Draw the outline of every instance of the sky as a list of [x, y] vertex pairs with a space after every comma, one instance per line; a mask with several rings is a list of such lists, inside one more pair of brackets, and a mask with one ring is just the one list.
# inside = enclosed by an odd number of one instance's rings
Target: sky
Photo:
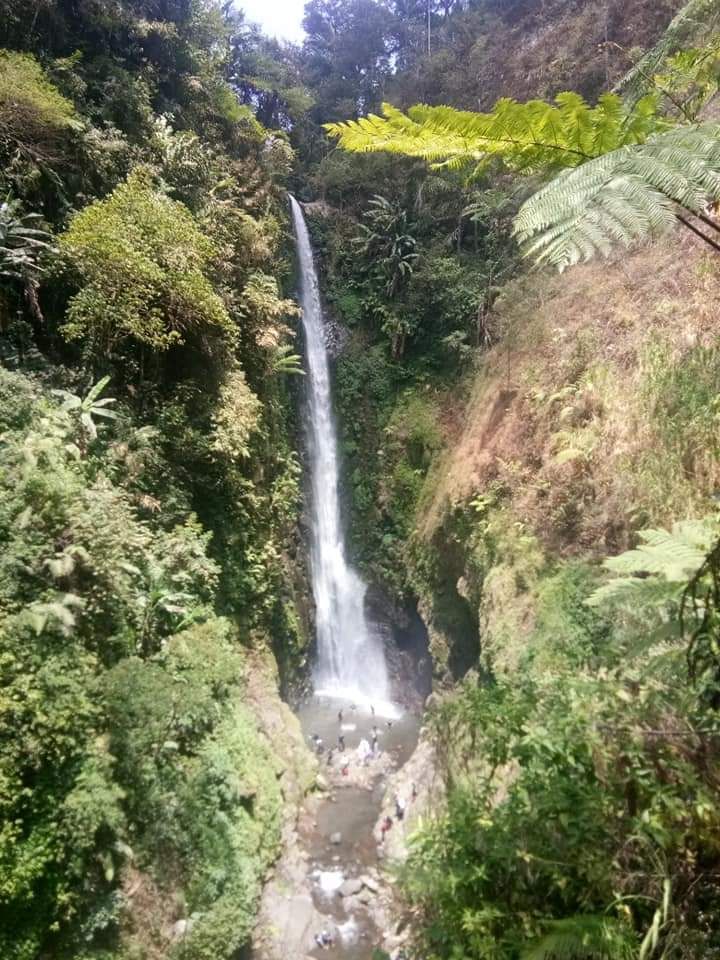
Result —
[[237, 0], [236, 6], [245, 11], [247, 20], [260, 23], [265, 33], [283, 40], [298, 41], [302, 39], [303, 34], [301, 25], [305, 0]]

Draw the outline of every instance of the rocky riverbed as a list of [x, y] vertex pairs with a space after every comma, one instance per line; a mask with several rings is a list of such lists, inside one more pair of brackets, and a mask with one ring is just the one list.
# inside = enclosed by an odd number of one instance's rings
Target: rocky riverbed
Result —
[[[405, 838], [419, 816], [438, 798], [431, 774], [434, 767], [430, 747], [422, 741], [418, 748], [419, 716], [409, 712], [390, 718], [372, 714], [369, 707], [354, 706], [327, 699], [312, 698], [297, 713], [309, 746], [314, 748], [313, 735], [322, 740], [317, 769], [316, 788], [306, 799], [297, 818], [286, 823], [285, 850], [265, 888], [253, 952], [255, 960], [307, 960], [310, 956], [333, 960], [369, 960], [378, 946], [394, 957], [403, 940], [403, 918], [399, 915], [392, 874], [386, 867], [406, 856]], [[371, 746], [374, 727], [377, 732], [377, 751], [364, 759], [362, 741]], [[316, 935], [326, 932], [333, 944], [323, 949], [316, 944]], [[386, 817], [392, 817], [392, 825], [383, 838], [381, 826]], [[396, 797], [404, 807], [404, 817], [397, 819]], [[338, 744], [338, 736], [344, 736], [344, 751]]]

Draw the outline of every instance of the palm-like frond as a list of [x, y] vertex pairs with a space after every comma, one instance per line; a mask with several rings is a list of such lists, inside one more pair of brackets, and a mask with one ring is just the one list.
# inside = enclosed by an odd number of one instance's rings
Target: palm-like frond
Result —
[[649, 607], [659, 610], [668, 609], [671, 604], [679, 602], [683, 592], [683, 585], [653, 577], [618, 576], [595, 590], [587, 601], [588, 606], [597, 607], [612, 605], [613, 609], [625, 608], [629, 610], [642, 611]]
[[42, 217], [38, 214], [23, 214], [18, 200], [8, 200], [0, 205], [0, 276], [15, 279], [36, 275], [40, 272], [39, 259], [43, 252], [52, 250], [51, 235], [43, 226]]
[[671, 531], [660, 529], [648, 529], [640, 532], [641, 543], [637, 548], [605, 561], [605, 566], [612, 571], [620, 573], [642, 572], [662, 575], [666, 580], [679, 583], [687, 580], [702, 564], [718, 533], [717, 524], [713, 518], [694, 521], [683, 521], [674, 524]]
[[718, 535], [718, 526], [714, 517], [701, 520], [677, 522], [670, 531], [659, 529], [650, 529], [639, 532], [640, 542], [637, 547], [605, 561], [604, 566], [617, 576], [594, 592], [587, 601], [589, 606], [599, 606], [611, 601], [618, 605], [641, 607], [652, 606], [659, 609], [674, 601], [679, 601], [688, 582], [703, 565], [710, 550]]
[[633, 960], [637, 952], [637, 942], [632, 930], [628, 925], [610, 917], [599, 915], [580, 915], [551, 922], [546, 934], [523, 951], [521, 955], [522, 960]]
[[658, 116], [655, 96], [643, 98], [629, 111], [618, 96], [606, 93], [593, 108], [578, 93], [564, 92], [557, 96], [553, 104], [537, 100], [522, 103], [506, 98], [499, 100], [490, 114], [461, 111], [445, 106], [418, 105], [410, 108], [406, 114], [389, 104], [382, 104], [382, 116], [373, 115], [354, 121], [327, 124], [326, 128], [344, 149], [354, 152], [391, 152], [422, 158], [433, 164], [453, 168], [480, 163], [496, 156], [513, 169], [561, 169], [575, 166], [623, 145], [642, 143], [655, 131], [667, 128], [667, 123]]
[[710, 123], [689, 127], [678, 127], [659, 134], [646, 143], [623, 147], [589, 161], [576, 169], [565, 171], [524, 203], [516, 219], [514, 231], [526, 254], [563, 268], [591, 257], [597, 253], [607, 254], [616, 241], [626, 245], [641, 238], [658, 236], [676, 222], [675, 204], [701, 214], [709, 202], [720, 199], [720, 125]]

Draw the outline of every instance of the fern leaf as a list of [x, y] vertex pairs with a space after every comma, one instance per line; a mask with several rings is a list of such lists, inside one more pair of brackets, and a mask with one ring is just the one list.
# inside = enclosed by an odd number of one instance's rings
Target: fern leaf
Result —
[[549, 926], [548, 932], [521, 953], [521, 960], [633, 960], [637, 949], [636, 939], [628, 925], [607, 916], [587, 915], [579, 915], [554, 921]]
[[720, 25], [720, 0], [689, 0], [675, 16], [656, 45], [641, 58], [616, 86], [616, 91], [622, 91], [628, 96], [640, 97], [652, 84], [652, 79], [668, 56], [697, 39], [704, 39]]
[[671, 602], [679, 601], [689, 580], [702, 566], [718, 536], [718, 521], [714, 518], [705, 518], [700, 520], [677, 522], [670, 531], [659, 529], [649, 529], [639, 532], [640, 545], [604, 562], [605, 569], [617, 574], [616, 578], [598, 588], [586, 601], [589, 606], [598, 607], [610, 603], [626, 607], [666, 609]]
[[500, 99], [490, 113], [475, 113], [442, 106], [415, 105], [405, 114], [389, 104], [382, 104], [382, 116], [372, 115], [354, 121], [326, 124], [325, 128], [341, 147], [352, 152], [392, 152], [425, 159], [432, 164], [456, 168], [497, 156], [513, 169], [559, 169], [576, 166], [600, 154], [627, 144], [636, 144], [667, 125], [652, 108], [651, 98], [645, 99], [636, 111], [628, 111], [616, 94], [605, 94], [596, 107], [590, 107], [578, 93], [567, 92], [558, 94], [553, 105], [537, 100], [522, 103], [506, 98]]
[[515, 221], [514, 232], [526, 256], [564, 268], [599, 253], [606, 255], [616, 241], [628, 245], [642, 238], [659, 236], [675, 223], [675, 204], [700, 213], [710, 202], [720, 199], [720, 125], [704, 124], [696, 127], [677, 128], [658, 135], [645, 144], [625, 146], [563, 173], [524, 203]]
[[587, 606], [597, 608], [608, 606], [638, 610], [651, 607], [657, 609], [667, 608], [670, 604], [679, 600], [682, 594], [683, 585], [653, 577], [617, 577], [595, 590], [586, 601]]

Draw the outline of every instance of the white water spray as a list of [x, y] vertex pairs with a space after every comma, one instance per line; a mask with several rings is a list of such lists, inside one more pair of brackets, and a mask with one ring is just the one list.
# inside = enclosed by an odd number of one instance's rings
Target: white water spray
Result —
[[314, 677], [316, 693], [377, 705], [382, 710], [389, 698], [389, 681], [382, 643], [370, 630], [364, 611], [365, 584], [347, 562], [340, 514], [337, 440], [332, 413], [331, 386], [318, 282], [309, 235], [301, 207], [294, 198], [289, 197], [296, 238], [300, 273], [300, 289], [308, 378], [309, 446], [310, 457], [312, 538], [311, 545], [312, 584], [316, 608], [317, 662]]

